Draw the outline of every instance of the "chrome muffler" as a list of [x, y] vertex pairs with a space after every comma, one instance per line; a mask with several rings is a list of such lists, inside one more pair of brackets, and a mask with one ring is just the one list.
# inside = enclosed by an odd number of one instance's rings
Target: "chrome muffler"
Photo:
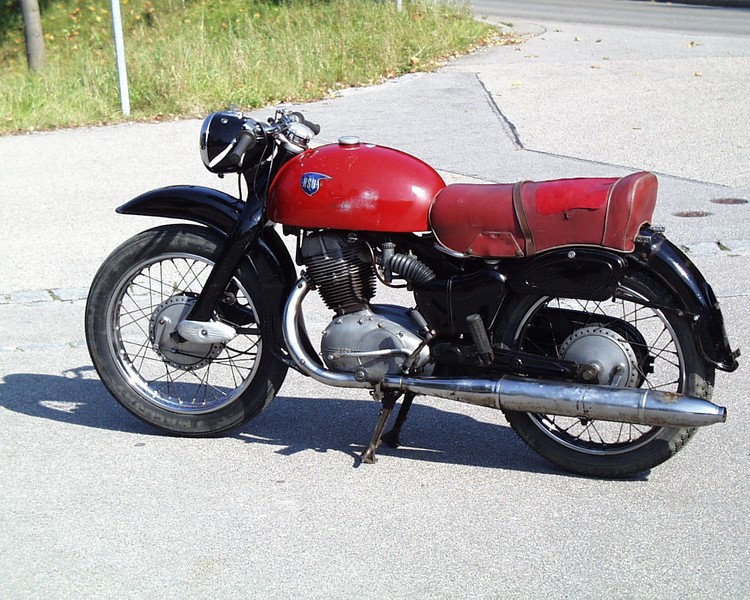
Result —
[[[661, 391], [529, 379], [510, 376], [494, 379], [416, 377], [386, 375], [380, 383], [383, 389], [395, 389], [416, 394], [433, 396], [500, 409], [656, 426], [681, 427], [695, 427], [726, 422], [726, 409], [703, 399]], [[330, 386], [372, 388], [374, 384], [351, 373], [333, 372], [324, 367], [305, 351], [298, 325], [301, 320], [301, 303], [312, 286], [303, 276], [296, 284], [288, 299], [284, 312], [283, 333], [289, 354], [302, 371], [313, 379]]]
[[703, 399], [661, 391], [538, 380], [509, 376], [495, 380], [411, 378], [387, 378], [384, 387], [395, 388], [419, 394], [429, 395], [506, 410], [537, 413], [656, 426], [681, 427], [696, 427], [726, 422], [726, 409]]

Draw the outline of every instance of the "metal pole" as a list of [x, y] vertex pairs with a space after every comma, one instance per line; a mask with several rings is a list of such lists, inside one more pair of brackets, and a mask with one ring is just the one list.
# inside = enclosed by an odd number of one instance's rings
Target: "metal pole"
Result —
[[111, 0], [112, 16], [117, 66], [122, 112], [126, 116], [130, 114], [130, 104], [124, 45], [122, 23], [119, 0]]

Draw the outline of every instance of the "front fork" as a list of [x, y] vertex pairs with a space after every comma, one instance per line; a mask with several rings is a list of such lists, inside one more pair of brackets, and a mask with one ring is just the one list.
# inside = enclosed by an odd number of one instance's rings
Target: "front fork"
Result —
[[283, 165], [297, 154], [278, 147], [278, 153], [273, 160], [269, 159], [262, 172], [251, 177], [248, 173], [244, 173], [248, 186], [248, 196], [239, 219], [235, 224], [230, 234], [219, 258], [215, 264], [197, 301], [191, 310], [188, 319], [202, 323], [210, 322], [215, 307], [222, 298], [227, 286], [231, 280], [244, 257], [261, 234], [266, 221], [265, 212], [265, 203], [260, 197], [266, 198], [269, 185]]
[[264, 222], [264, 210], [260, 202], [249, 198], [244, 207], [240, 217], [233, 228], [223, 248], [220, 256], [214, 265], [200, 294], [187, 317], [186, 321], [209, 324], [215, 308], [222, 298], [229, 283], [232, 279], [248, 250], [257, 240], [263, 228]]

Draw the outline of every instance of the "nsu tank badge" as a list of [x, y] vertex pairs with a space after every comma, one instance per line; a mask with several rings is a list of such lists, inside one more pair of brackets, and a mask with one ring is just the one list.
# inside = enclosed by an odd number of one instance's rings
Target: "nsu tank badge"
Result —
[[308, 196], [312, 196], [320, 190], [321, 182], [324, 180], [329, 180], [332, 178], [322, 173], [309, 172], [302, 175], [300, 183], [302, 189]]

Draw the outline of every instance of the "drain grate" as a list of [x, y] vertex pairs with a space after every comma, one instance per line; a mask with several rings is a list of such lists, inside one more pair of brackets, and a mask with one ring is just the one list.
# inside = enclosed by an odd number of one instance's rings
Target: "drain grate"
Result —
[[710, 201], [715, 204], [726, 205], [739, 205], [746, 204], [749, 202], [747, 199], [735, 198], [718, 198]]

